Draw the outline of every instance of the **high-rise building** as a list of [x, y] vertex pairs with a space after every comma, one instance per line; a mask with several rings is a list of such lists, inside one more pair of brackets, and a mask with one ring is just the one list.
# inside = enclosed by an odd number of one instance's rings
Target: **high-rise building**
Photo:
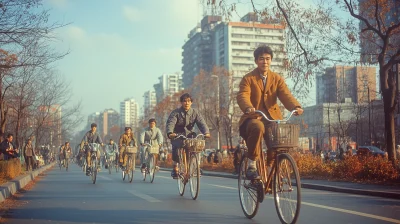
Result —
[[339, 103], [343, 102], [345, 98], [350, 98], [353, 103], [363, 103], [375, 100], [376, 96], [376, 67], [358, 66], [345, 66], [337, 65], [331, 68], [327, 68], [324, 74], [321, 75], [317, 75], [316, 84], [316, 95], [317, 105], [323, 103]]
[[139, 126], [138, 121], [139, 123], [139, 106], [137, 102], [133, 98], [129, 98], [124, 100], [124, 101], [120, 103], [120, 126], [122, 130], [126, 127], [131, 127], [133, 131], [134, 130]]
[[213, 30], [216, 25], [222, 21], [222, 16], [206, 16], [202, 19], [201, 24], [196, 26], [193, 30], [191, 30], [188, 36], [188, 39], [183, 46], [182, 60], [183, 68], [182, 66], [183, 76], [183, 85], [185, 89], [191, 86], [194, 77], [199, 74], [201, 70], [210, 71], [214, 65], [212, 56], [213, 54], [213, 49], [212, 40]]
[[[286, 57], [285, 44], [284, 27], [279, 24], [267, 24], [259, 20], [256, 14], [249, 13], [242, 18], [240, 22], [222, 22], [220, 16], [205, 16], [202, 21], [200, 26], [190, 32], [189, 39], [183, 46], [183, 68], [183, 80], [185, 88], [189, 87], [192, 83], [194, 77], [199, 74], [200, 70], [210, 71], [213, 66], [223, 67], [233, 73], [235, 79], [240, 79], [247, 73], [256, 67], [253, 54], [254, 50], [259, 46], [264, 44], [270, 46], [274, 52], [274, 55], [271, 66], [271, 70], [285, 76], [285, 65], [284, 61]], [[239, 81], [234, 80], [234, 84], [238, 85]]]
[[119, 126], [119, 122], [120, 118], [119, 114], [116, 110], [112, 109], [106, 109], [102, 114], [102, 123], [102, 133], [101, 133], [103, 137], [109, 134], [111, 128]]
[[155, 107], [157, 102], [156, 98], [156, 94], [155, 90], [148, 90], [150, 91], [146, 91], [143, 96], [144, 100], [144, 107], [143, 105], [144, 112], [144, 116], [149, 117], [154, 117], [154, 111], [153, 111]]
[[182, 75], [180, 74], [164, 74], [159, 77], [159, 83], [155, 84], [154, 86], [156, 98], [157, 103], [162, 101], [165, 97], [170, 96], [182, 90], [183, 90], [182, 79]]

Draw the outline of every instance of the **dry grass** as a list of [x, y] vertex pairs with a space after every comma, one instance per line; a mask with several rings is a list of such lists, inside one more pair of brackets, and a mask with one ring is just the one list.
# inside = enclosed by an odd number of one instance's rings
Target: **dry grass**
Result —
[[25, 169], [23, 169], [19, 159], [11, 159], [13, 160], [5, 161], [0, 161], [0, 184], [1, 184], [13, 179], [18, 176], [24, 173], [23, 170]]

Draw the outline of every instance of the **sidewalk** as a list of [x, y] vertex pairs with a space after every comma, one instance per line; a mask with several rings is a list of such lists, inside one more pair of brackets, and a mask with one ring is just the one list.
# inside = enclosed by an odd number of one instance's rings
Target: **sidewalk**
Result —
[[24, 175], [18, 177], [12, 180], [1, 185], [0, 186], [0, 203], [12, 195], [16, 193], [16, 192], [24, 187], [30, 182], [37, 176], [43, 172], [50, 168], [55, 164], [53, 163], [48, 165], [44, 166], [39, 169], [34, 171], [30, 171], [30, 172]]
[[[301, 179], [302, 188], [318, 190], [330, 191], [344, 193], [381, 197], [395, 199], [400, 199], [400, 187], [369, 184], [364, 184], [348, 182], [344, 182], [323, 180]], [[237, 175], [234, 175], [230, 173], [219, 172], [209, 171], [203, 170], [203, 175], [206, 176], [222, 177], [225, 178], [237, 179]], [[160, 170], [170, 171], [172, 169], [160, 168]]]

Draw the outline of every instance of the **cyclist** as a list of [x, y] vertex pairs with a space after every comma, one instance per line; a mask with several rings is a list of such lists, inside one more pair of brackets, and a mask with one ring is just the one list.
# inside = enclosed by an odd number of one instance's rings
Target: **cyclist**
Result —
[[149, 127], [144, 129], [141, 134], [140, 137], [140, 142], [141, 146], [143, 146], [141, 150], [141, 161], [142, 165], [141, 169], [143, 173], [146, 167], [145, 158], [145, 152], [146, 146], [145, 148], [145, 143], [147, 143], [153, 146], [155, 146], [159, 148], [162, 146], [163, 142], [163, 137], [160, 129], [156, 127], [156, 119], [152, 118], [148, 120]]
[[[273, 50], [269, 47], [264, 45], [257, 48], [254, 52], [254, 58], [257, 68], [244, 76], [241, 81], [239, 87], [239, 91], [237, 95], [237, 102], [240, 108], [244, 113], [239, 122], [239, 127], [240, 135], [246, 142], [248, 149], [248, 155], [249, 161], [246, 176], [250, 179], [259, 178], [256, 166], [256, 162], [260, 156], [262, 143], [262, 138], [264, 138], [268, 147], [269, 143], [266, 134], [266, 126], [269, 122], [261, 120], [261, 115], [254, 113], [255, 110], [259, 110], [265, 113], [271, 119], [277, 120], [282, 119], [282, 114], [277, 103], [277, 98], [281, 101], [285, 108], [289, 110], [297, 110], [296, 115], [300, 115], [304, 112], [299, 102], [293, 96], [287, 86], [283, 78], [276, 73], [271, 71], [270, 67], [273, 56]], [[272, 150], [267, 150], [267, 167], [269, 172], [271, 168], [275, 154]]]
[[119, 145], [120, 149], [119, 154], [119, 160], [121, 168], [121, 169], [125, 169], [126, 165], [127, 156], [125, 155], [124, 154], [126, 146], [137, 146], [137, 142], [133, 135], [131, 127], [125, 127], [125, 133], [120, 136]]
[[174, 179], [178, 178], [178, 172], [177, 174], [179, 160], [178, 153], [178, 149], [183, 146], [183, 141], [179, 139], [173, 139], [179, 135], [183, 135], [189, 137], [193, 136], [193, 129], [196, 124], [202, 134], [203, 133], [206, 137], [210, 137], [209, 129], [205, 121], [199, 112], [195, 109], [191, 108], [193, 100], [191, 94], [185, 93], [180, 97], [181, 107], [171, 112], [167, 121], [166, 128], [167, 136], [171, 139], [172, 149], [172, 158], [174, 162], [174, 167], [171, 173], [171, 175]]
[[[97, 143], [102, 145], [103, 147], [103, 143], [101, 138], [98, 132], [96, 132], [97, 128], [97, 124], [96, 123], [92, 123], [91, 126], [91, 130], [86, 133], [82, 140], [80, 148], [82, 149], [80, 150], [84, 149], [84, 146], [87, 146], [88, 143]], [[89, 147], [86, 147], [85, 149], [87, 166], [86, 173], [86, 175], [90, 175], [91, 153]], [[98, 161], [98, 167], [100, 170], [100, 152], [99, 149], [96, 153], [99, 160]]]
[[[115, 143], [113, 139], [110, 139], [109, 143], [107, 144], [109, 152], [110, 153], [116, 155], [118, 154], [118, 147], [116, 143]], [[110, 161], [113, 162], [114, 164], [114, 161]], [[105, 153], [107, 153], [106, 151]], [[108, 156], [107, 154], [106, 156]], [[106, 165], [107, 167], [107, 164]]]
[[61, 150], [60, 154], [62, 154], [64, 159], [64, 165], [67, 169], [68, 168], [70, 155], [71, 155], [72, 150], [70, 146], [70, 144], [67, 140], [63, 146], [61, 146], [60, 152]]

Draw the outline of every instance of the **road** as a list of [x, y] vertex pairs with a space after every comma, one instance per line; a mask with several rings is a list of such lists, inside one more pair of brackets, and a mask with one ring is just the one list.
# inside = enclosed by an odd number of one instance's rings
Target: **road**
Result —
[[[251, 220], [244, 217], [238, 198], [237, 181], [232, 179], [202, 176], [201, 181], [201, 188], [199, 198], [195, 201], [191, 199], [188, 187], [184, 196], [178, 196], [177, 182], [170, 177], [170, 173], [161, 171], [157, 173], [154, 183], [142, 182], [140, 173], [136, 171], [133, 183], [122, 181], [120, 173], [108, 174], [105, 169], [99, 174], [97, 184], [92, 184], [89, 178], [83, 174], [76, 165], [72, 164], [69, 171], [60, 170], [56, 166], [30, 190], [19, 199], [27, 202], [10, 212], [11, 216], [7, 223], [19, 224], [26, 223], [32, 224], [53, 223], [184, 223], [227, 223], [231, 224], [258, 223], [280, 223], [274, 205], [273, 198], [269, 197], [261, 204], [258, 214]], [[305, 189], [302, 189], [302, 204], [300, 216], [298, 223], [322, 223], [326, 224], [341, 223], [400, 223], [400, 200], [338, 193]]]

